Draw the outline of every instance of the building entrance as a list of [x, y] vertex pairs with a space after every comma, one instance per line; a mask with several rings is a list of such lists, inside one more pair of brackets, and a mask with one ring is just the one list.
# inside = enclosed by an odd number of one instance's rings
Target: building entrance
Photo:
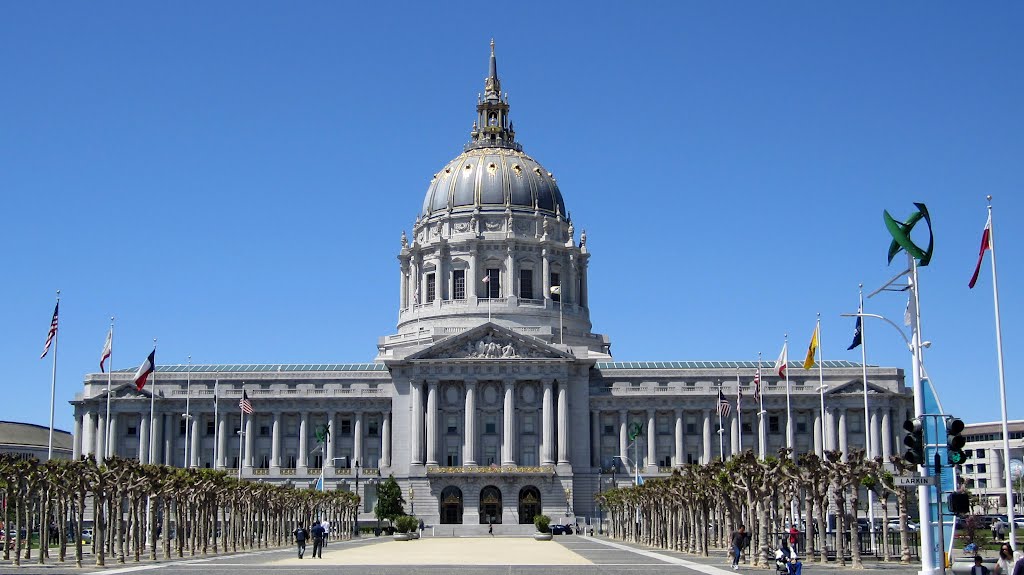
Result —
[[442, 492], [440, 500], [440, 522], [443, 524], [463, 524], [463, 498], [461, 490], [454, 486], [448, 486]]
[[498, 524], [502, 523], [502, 495], [500, 490], [494, 486], [486, 486], [481, 490], [480, 497], [479, 515], [481, 524]]
[[540, 515], [542, 507], [539, 489], [533, 486], [525, 486], [520, 490], [519, 497], [519, 524], [529, 524], [533, 523], [533, 519], [536, 515]]

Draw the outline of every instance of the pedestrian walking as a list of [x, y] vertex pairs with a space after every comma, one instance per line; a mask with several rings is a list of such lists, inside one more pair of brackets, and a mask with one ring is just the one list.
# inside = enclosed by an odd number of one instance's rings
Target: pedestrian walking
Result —
[[330, 521], [324, 520], [320, 522], [324, 530], [323, 543], [322, 547], [326, 547], [329, 537], [331, 529], [330, 528]]
[[308, 537], [308, 534], [300, 522], [293, 533], [297, 546], [298, 558], [302, 560], [306, 547], [306, 541]]
[[489, 523], [489, 525], [488, 534], [493, 537], [493, 522], [491, 523]]
[[313, 558], [322, 558], [322, 550], [324, 543], [324, 539], [325, 531], [322, 522], [315, 522], [311, 530], [311, 534], [313, 539]]
[[733, 570], [738, 570], [738, 564], [743, 547], [747, 544], [748, 540], [744, 525], [740, 525], [737, 531], [733, 532], [730, 539], [731, 539], [732, 565]]

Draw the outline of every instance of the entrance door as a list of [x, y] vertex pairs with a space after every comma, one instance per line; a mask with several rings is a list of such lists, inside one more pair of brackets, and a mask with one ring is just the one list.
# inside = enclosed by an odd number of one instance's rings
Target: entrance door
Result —
[[454, 486], [448, 486], [442, 491], [440, 501], [440, 522], [443, 524], [463, 524], [463, 499], [461, 490]]
[[532, 524], [535, 516], [541, 514], [541, 502], [539, 490], [533, 486], [525, 486], [520, 490], [519, 497], [519, 524]]
[[502, 495], [500, 490], [494, 486], [486, 486], [481, 490], [479, 512], [481, 524], [498, 524], [502, 523]]

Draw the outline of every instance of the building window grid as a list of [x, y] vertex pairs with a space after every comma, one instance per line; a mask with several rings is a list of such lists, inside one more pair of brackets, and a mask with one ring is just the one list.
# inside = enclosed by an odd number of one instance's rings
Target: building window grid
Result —
[[426, 278], [427, 282], [426, 289], [427, 291], [426, 295], [428, 303], [434, 301], [436, 297], [436, 281], [434, 273], [428, 273]]
[[529, 269], [520, 269], [520, 292], [519, 297], [525, 299], [534, 299], [533, 286], [533, 270]]
[[485, 285], [486, 285], [487, 298], [499, 298], [501, 293], [500, 278], [500, 270], [496, 268], [488, 268], [486, 271], [486, 275], [488, 280]]
[[465, 270], [453, 270], [453, 299], [458, 300], [462, 300], [466, 299]]

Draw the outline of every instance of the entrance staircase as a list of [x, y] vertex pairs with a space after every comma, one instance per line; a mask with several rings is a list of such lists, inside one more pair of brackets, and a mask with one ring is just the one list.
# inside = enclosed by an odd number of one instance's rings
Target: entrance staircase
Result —
[[[426, 526], [423, 532], [422, 537], [488, 537], [488, 525], [484, 524], [439, 524]], [[534, 524], [494, 524], [493, 529], [493, 537], [531, 537], [536, 531]]]

